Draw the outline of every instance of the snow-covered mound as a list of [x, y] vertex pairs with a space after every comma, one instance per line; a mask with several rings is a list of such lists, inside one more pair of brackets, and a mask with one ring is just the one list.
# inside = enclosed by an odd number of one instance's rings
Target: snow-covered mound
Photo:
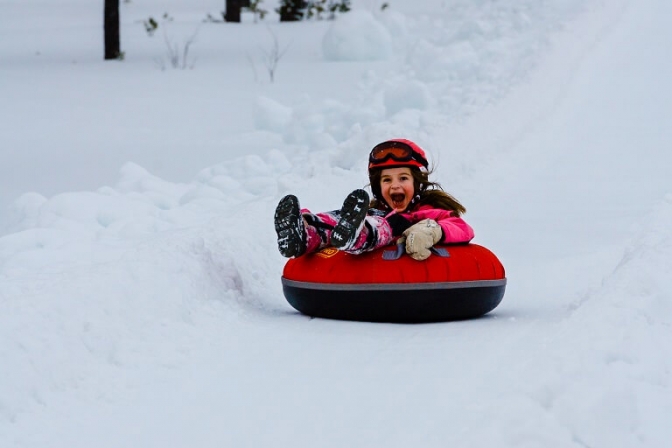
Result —
[[321, 44], [325, 59], [332, 61], [372, 61], [389, 59], [392, 55], [392, 37], [386, 27], [377, 20], [371, 13], [361, 10], [356, 10], [334, 22], [325, 34]]

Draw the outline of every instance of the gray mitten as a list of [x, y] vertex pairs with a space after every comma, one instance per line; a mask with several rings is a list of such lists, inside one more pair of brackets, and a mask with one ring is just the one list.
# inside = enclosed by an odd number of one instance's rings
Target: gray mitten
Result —
[[430, 248], [439, 242], [442, 237], [442, 229], [435, 220], [429, 219], [425, 219], [413, 225], [403, 232], [405, 239], [406, 253], [416, 260], [425, 260], [431, 255]]

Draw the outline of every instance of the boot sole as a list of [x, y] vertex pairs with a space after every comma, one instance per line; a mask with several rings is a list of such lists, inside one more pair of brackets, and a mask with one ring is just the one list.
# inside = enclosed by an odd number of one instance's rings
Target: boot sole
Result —
[[331, 235], [331, 244], [338, 249], [345, 249], [354, 243], [363, 222], [367, 214], [369, 206], [369, 196], [367, 192], [360, 189], [352, 192], [346, 198], [341, 209], [339, 220]]
[[294, 256], [299, 256], [304, 252], [306, 243], [305, 238], [305, 232], [298, 199], [293, 195], [287, 195], [279, 202], [274, 215], [275, 230], [277, 234], [278, 249], [283, 256], [288, 258]]

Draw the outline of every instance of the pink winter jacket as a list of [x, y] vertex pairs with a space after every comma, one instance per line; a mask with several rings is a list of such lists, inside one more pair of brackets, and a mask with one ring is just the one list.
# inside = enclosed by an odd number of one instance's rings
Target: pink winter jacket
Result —
[[405, 218], [411, 222], [416, 223], [425, 219], [433, 219], [440, 225], [443, 231], [443, 238], [441, 242], [446, 243], [464, 243], [468, 242], [474, 238], [474, 232], [471, 226], [465, 222], [462, 218], [453, 216], [453, 211], [434, 208], [429, 205], [422, 205], [412, 210], [401, 214]]

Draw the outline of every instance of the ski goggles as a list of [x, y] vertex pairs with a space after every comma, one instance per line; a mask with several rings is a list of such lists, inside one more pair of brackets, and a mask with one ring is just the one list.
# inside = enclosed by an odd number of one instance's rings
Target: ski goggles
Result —
[[391, 159], [397, 162], [410, 162], [414, 161], [426, 168], [428, 165], [428, 161], [422, 155], [417, 152], [409, 145], [403, 142], [395, 141], [386, 141], [375, 146], [370, 153], [369, 161], [372, 166], [381, 164]]

